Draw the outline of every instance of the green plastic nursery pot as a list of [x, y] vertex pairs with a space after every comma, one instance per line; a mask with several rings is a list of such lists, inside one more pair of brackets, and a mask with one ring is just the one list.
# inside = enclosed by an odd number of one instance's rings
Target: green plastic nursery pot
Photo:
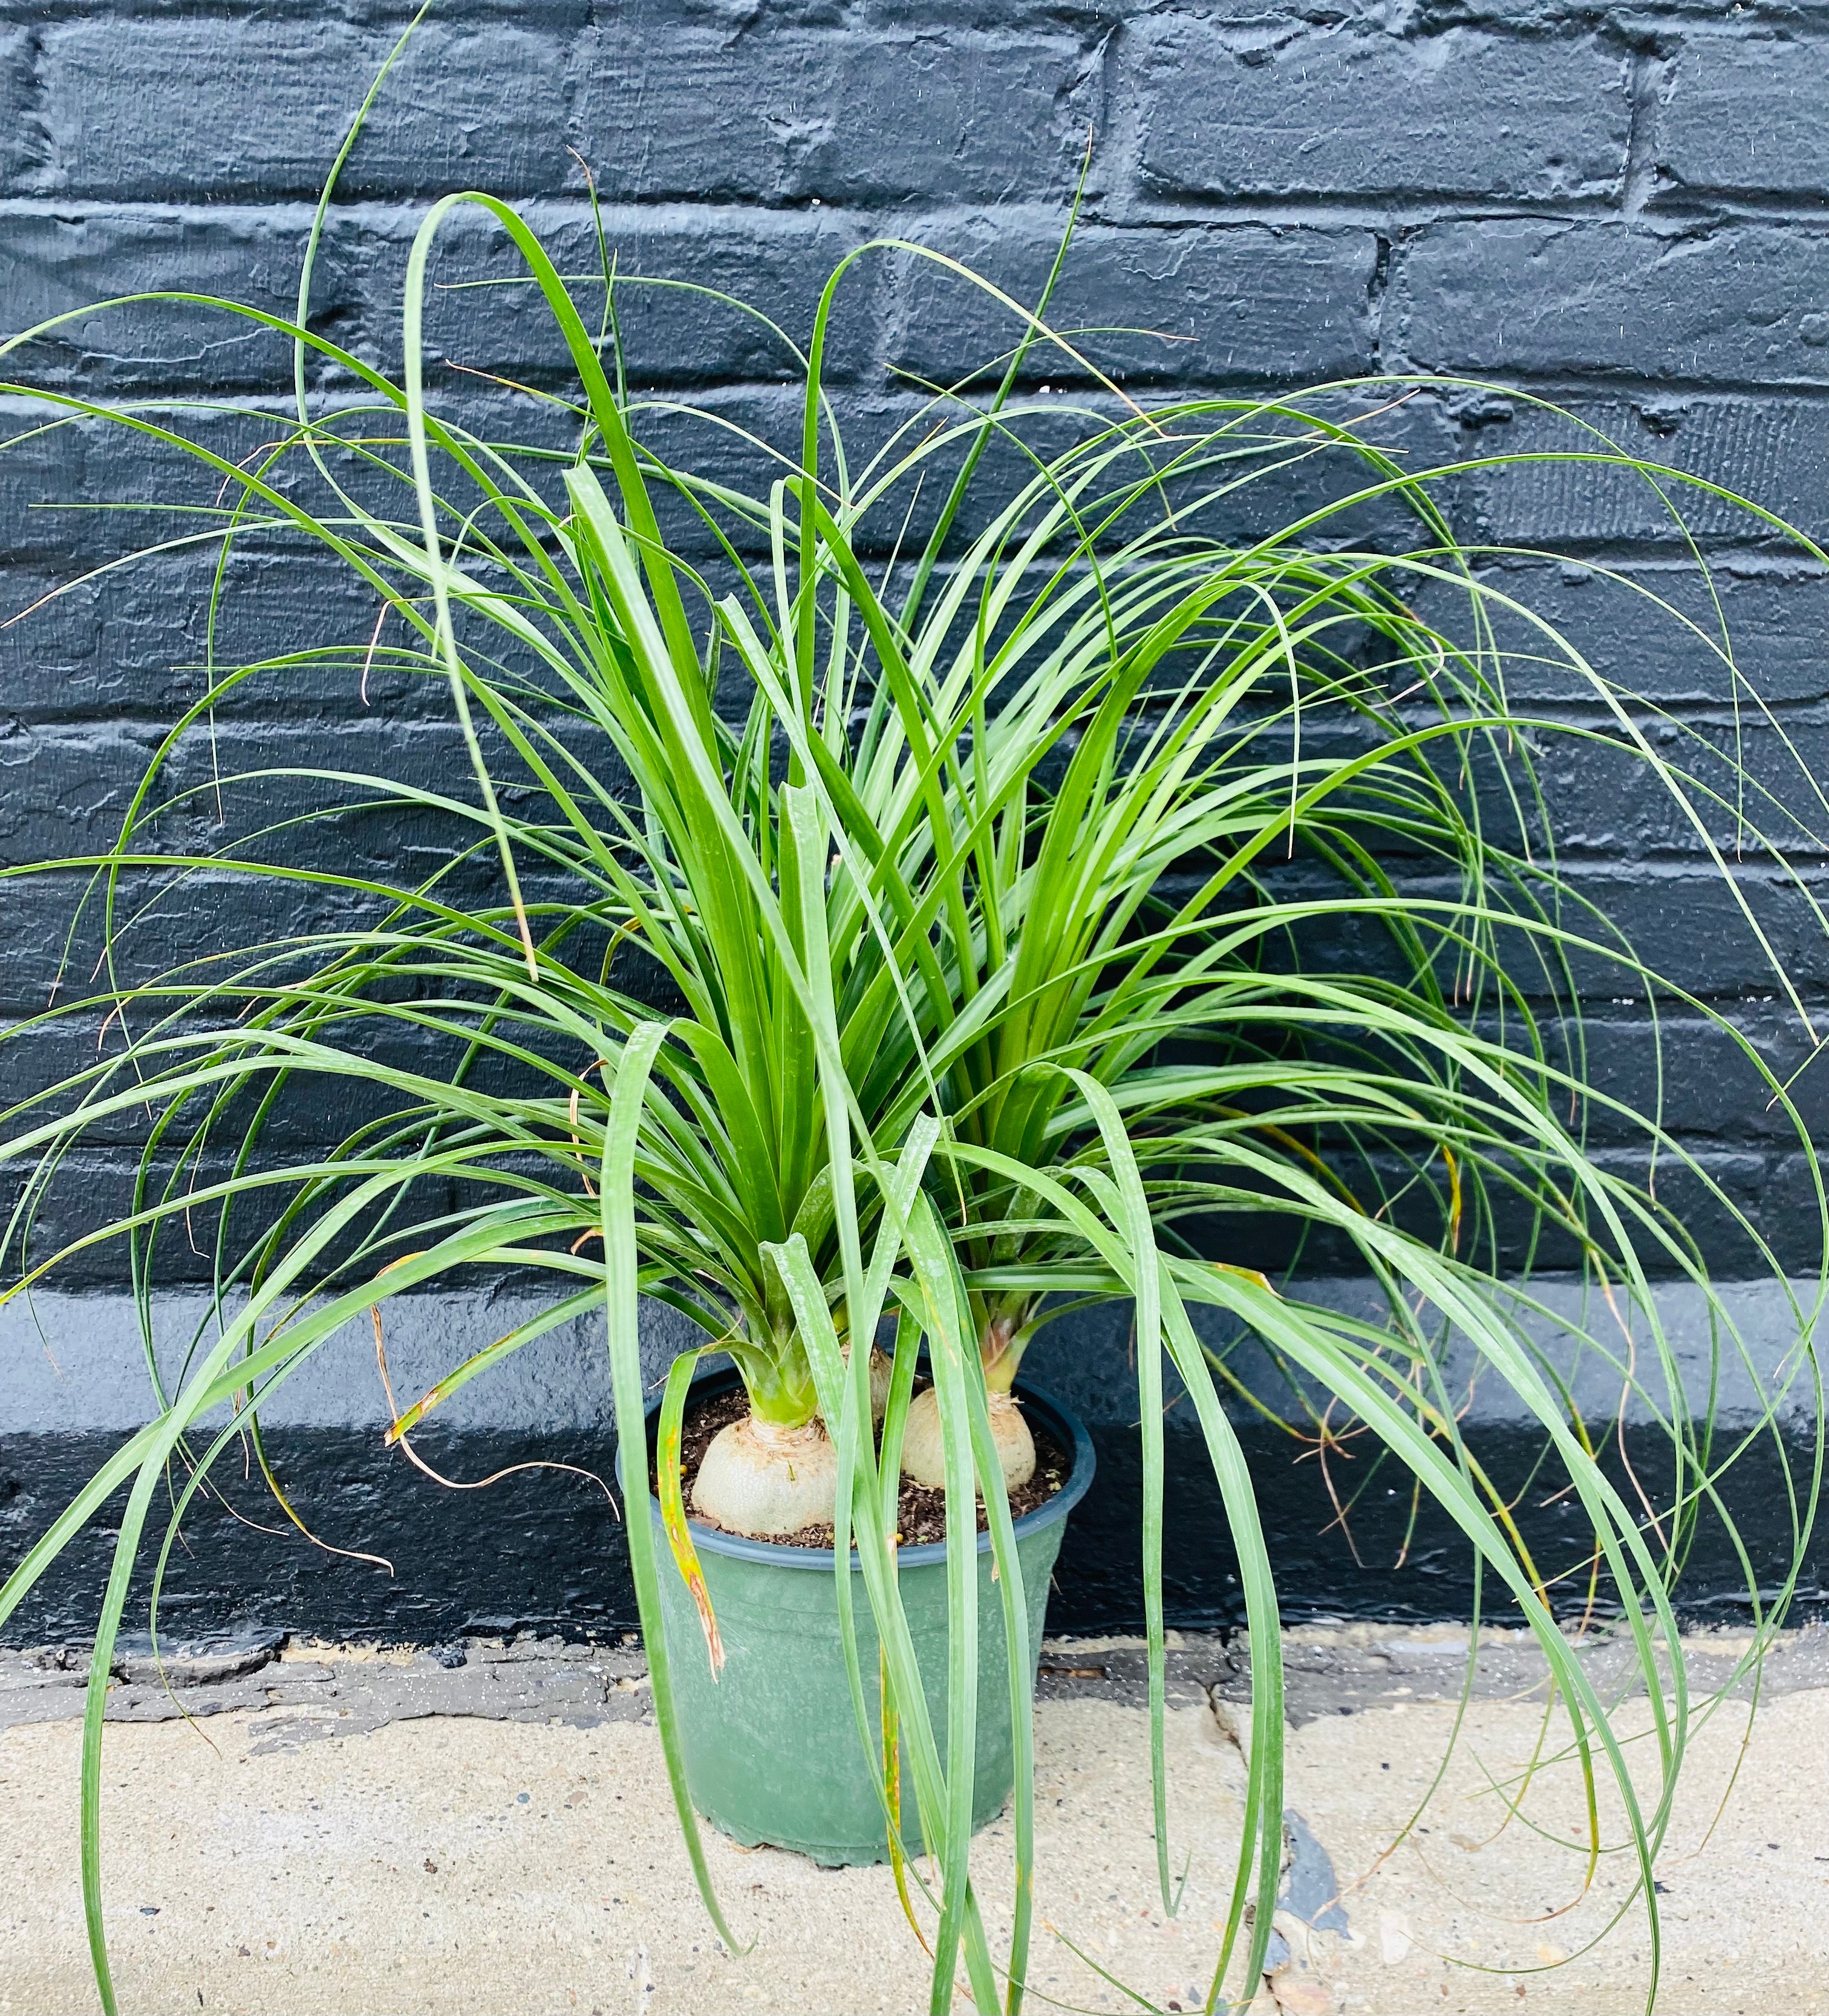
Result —
[[[746, 1845], [769, 1845], [794, 1850], [824, 1865], [866, 1864], [889, 1857], [878, 1760], [867, 1760], [859, 1741], [839, 1633], [833, 1550], [787, 1547], [729, 1535], [691, 1521], [691, 1531], [719, 1626], [726, 1662], [714, 1683], [698, 1615], [666, 1543], [658, 1501], [650, 1492], [665, 1634], [689, 1789], [694, 1807], [717, 1827]], [[1019, 1379], [1015, 1390], [1033, 1419], [1046, 1427], [1071, 1460], [1068, 1477], [1051, 1499], [1014, 1521], [1033, 1656], [1039, 1657], [1050, 1579], [1068, 1516], [1091, 1482], [1095, 1459], [1088, 1433], [1071, 1410]], [[978, 1690], [974, 1829], [1001, 1811], [1013, 1784], [1012, 1727], [1000, 1594], [992, 1580], [989, 1535], [978, 1535]], [[948, 1633], [945, 1544], [908, 1546], [898, 1553], [899, 1587], [943, 1758], [945, 1747]], [[853, 1560], [853, 1607], [874, 1744], [880, 1759], [877, 1637], [862, 1575]], [[902, 1837], [912, 1852], [921, 1849], [916, 1800], [903, 1765]], [[735, 1373], [723, 1370], [694, 1380], [694, 1396], [716, 1395], [736, 1383]]]

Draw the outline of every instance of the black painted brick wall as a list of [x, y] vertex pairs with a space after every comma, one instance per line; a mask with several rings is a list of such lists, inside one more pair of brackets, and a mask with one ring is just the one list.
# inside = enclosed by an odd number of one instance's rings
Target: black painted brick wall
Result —
[[[433, 195], [479, 185], [522, 200], [542, 232], [589, 262], [581, 156], [596, 176], [623, 269], [725, 285], [805, 329], [815, 285], [844, 249], [885, 228], [960, 252], [1019, 288], [1044, 271], [1089, 134], [1096, 140], [1085, 230], [1060, 312], [1075, 322], [1147, 326], [1191, 340], [1118, 350], [1135, 384], [1253, 388], [1387, 368], [1467, 373], [1546, 391], [1616, 433], [1829, 530], [1829, 5], [1255, 9], [918, 0], [787, 5], [445, 0], [393, 79], [342, 182], [314, 301], [318, 318], [351, 346], [391, 357], [405, 245]], [[31, 5], [0, 0], [0, 322], [9, 328], [131, 287], [219, 290], [287, 312], [313, 197], [347, 117], [405, 17], [385, 3]], [[195, 688], [204, 560], [110, 575], [0, 635], [0, 855], [20, 860], [104, 840], [161, 725]], [[1801, 1039], [1690, 836], [1651, 799], [1569, 758], [1549, 769], [1570, 860], [1655, 962], [1730, 1007], [1775, 1060], [1801, 1057]], [[287, 387], [284, 354], [193, 311], [99, 317], [16, 362], [35, 379], [106, 397], [222, 394], [219, 437], [244, 452]], [[118, 436], [81, 429], [0, 457], [0, 606], [7, 614], [144, 534], [144, 524], [34, 509], [41, 502], [172, 494], [171, 466]], [[1824, 745], [1826, 584], [1712, 506], [1698, 512], [1747, 664], [1801, 749]], [[1474, 487], [1464, 529], [1608, 561], [1675, 592], [1679, 542], [1642, 491], [1564, 469]], [[1807, 1186], [1754, 1082], [1679, 1017], [1672, 1025], [1671, 1114], [1732, 1191], [1782, 1240]], [[887, 262], [875, 267], [836, 347], [839, 395], [861, 409], [898, 398], [893, 370], [954, 369], [992, 336], [974, 304]], [[679, 388], [765, 424], [788, 411], [779, 358], [685, 294], [659, 294], [630, 309], [637, 382]], [[1618, 676], [1705, 722], [1726, 719], [1696, 657], [1564, 563], [1527, 572], [1528, 585]], [[336, 747], [430, 767], [452, 759], [448, 727], [320, 682], [224, 726], [226, 754]], [[236, 636], [250, 650], [366, 632], [373, 609], [323, 569], [251, 561]], [[0, 1015], [41, 1003], [70, 891], [13, 888], [0, 943]], [[452, 351], [481, 366], [536, 376], [554, 361], [508, 297], [470, 294]], [[1748, 869], [1777, 945], [1812, 1003], [1829, 1001], [1829, 945], [1799, 894]], [[1542, 431], [1522, 409], [1435, 401], [1409, 416], [1418, 453], [1456, 453], [1483, 427], [1521, 446]], [[1626, 1013], [1596, 1039], [1603, 1082], [1647, 1096], [1643, 1021]], [[214, 898], [199, 890], [170, 923], [174, 945], [201, 931]], [[118, 1183], [102, 1156], [94, 1194]]]

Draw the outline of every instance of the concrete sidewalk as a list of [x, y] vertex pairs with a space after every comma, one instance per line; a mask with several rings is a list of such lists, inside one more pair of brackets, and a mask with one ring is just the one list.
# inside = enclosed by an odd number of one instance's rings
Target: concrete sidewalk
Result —
[[[835, 1871], [707, 1836], [711, 1868], [746, 1956], [722, 1949], [692, 1890], [634, 1648], [473, 1644], [431, 1655], [255, 1644], [202, 1649], [174, 1669], [189, 1724], [129, 1652], [113, 1695], [104, 1767], [107, 1913], [122, 2008], [135, 2012], [241, 2011], [290, 2016], [569, 2011], [838, 2016], [927, 2007], [927, 1964], [885, 1869]], [[1280, 1964], [1260, 2000], [1265, 2012], [1554, 2011], [1618, 2016], [1644, 2006], [1651, 1953], [1641, 1906], [1603, 1934], [1632, 1888], [1616, 1797], [1602, 1798], [1606, 1854], [1585, 1886], [1581, 1777], [1543, 1715], [1535, 1656], [1514, 1637], [1489, 1635], [1475, 1698], [1452, 1747], [1466, 1634], [1364, 1626], [1293, 1633]], [[1032, 2007], [1136, 2008], [1100, 1969], [1162, 2010], [1201, 2006], [1230, 1882], [1248, 1725], [1237, 1649], [1188, 1639], [1172, 1654], [1172, 1851], [1190, 1874], [1179, 1916], [1167, 1918], [1157, 1895], [1139, 1656], [1132, 1640], [1052, 1643], [1046, 1654], [1038, 1720], [1038, 1906]], [[1829, 2011], [1829, 1643], [1808, 1632], [1775, 1658], [1758, 1713], [1729, 1698], [1694, 1733], [1659, 1874], [1663, 1922], [1662, 2010], [1676, 2016]], [[80, 1672], [52, 1654], [0, 1659], [0, 2013], [47, 2016], [93, 2008], [76, 1877]], [[1008, 1892], [1007, 1821], [981, 1838], [981, 1882], [994, 1924]], [[1736, 1648], [1717, 1638], [1691, 1647], [1698, 1680], [1719, 1685]], [[1500, 1795], [1536, 1759], [1524, 1814], [1507, 1824]], [[1656, 1744], [1646, 1733], [1629, 1746], [1642, 1789], [1653, 1782]], [[1643, 1699], [1620, 1709], [1623, 1728], [1649, 1730]]]

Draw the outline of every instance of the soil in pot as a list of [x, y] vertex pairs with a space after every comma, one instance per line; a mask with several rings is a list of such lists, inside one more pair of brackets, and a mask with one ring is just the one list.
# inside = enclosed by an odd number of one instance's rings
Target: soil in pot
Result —
[[[750, 1409], [741, 1385], [702, 1398], [688, 1394], [682, 1435], [682, 1488], [689, 1507], [700, 1464], [712, 1439], [725, 1426], [743, 1418]], [[1032, 1409], [1024, 1409], [1037, 1450], [1035, 1471], [1027, 1483], [1009, 1493], [1012, 1518], [1019, 1518], [1045, 1503], [1062, 1488], [1072, 1467], [1071, 1457]], [[945, 1539], [945, 1492], [922, 1486], [904, 1477], [898, 1502], [898, 1540], [903, 1546], [942, 1543]], [[790, 1535], [771, 1535], [771, 1545], [827, 1550], [833, 1544], [833, 1530], [830, 1523], [809, 1527]], [[981, 1501], [978, 1507], [978, 1530], [986, 1530], [986, 1514]], [[691, 1515], [696, 1525], [714, 1525], [695, 1510]], [[650, 1480], [657, 1492], [657, 1472]], [[927, 1383], [918, 1381], [916, 1391]]]

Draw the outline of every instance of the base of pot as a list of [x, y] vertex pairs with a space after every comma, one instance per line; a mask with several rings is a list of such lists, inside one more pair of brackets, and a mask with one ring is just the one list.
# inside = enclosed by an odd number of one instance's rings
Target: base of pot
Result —
[[[849, 1846], [782, 1838], [779, 1831], [758, 1833], [704, 1813], [700, 1817], [718, 1832], [748, 1851], [764, 1847], [797, 1854], [825, 1868], [857, 1867], [878, 1865], [890, 1859], [886, 1833], [883, 1841]], [[902, 1837], [905, 1853], [910, 1856], [924, 1852], [918, 1838], [918, 1829], [910, 1795], [903, 1816]], [[974, 1816], [974, 1834], [1006, 1811], [1009, 1802], [1007, 1794], [995, 1811], [981, 1819]]]

